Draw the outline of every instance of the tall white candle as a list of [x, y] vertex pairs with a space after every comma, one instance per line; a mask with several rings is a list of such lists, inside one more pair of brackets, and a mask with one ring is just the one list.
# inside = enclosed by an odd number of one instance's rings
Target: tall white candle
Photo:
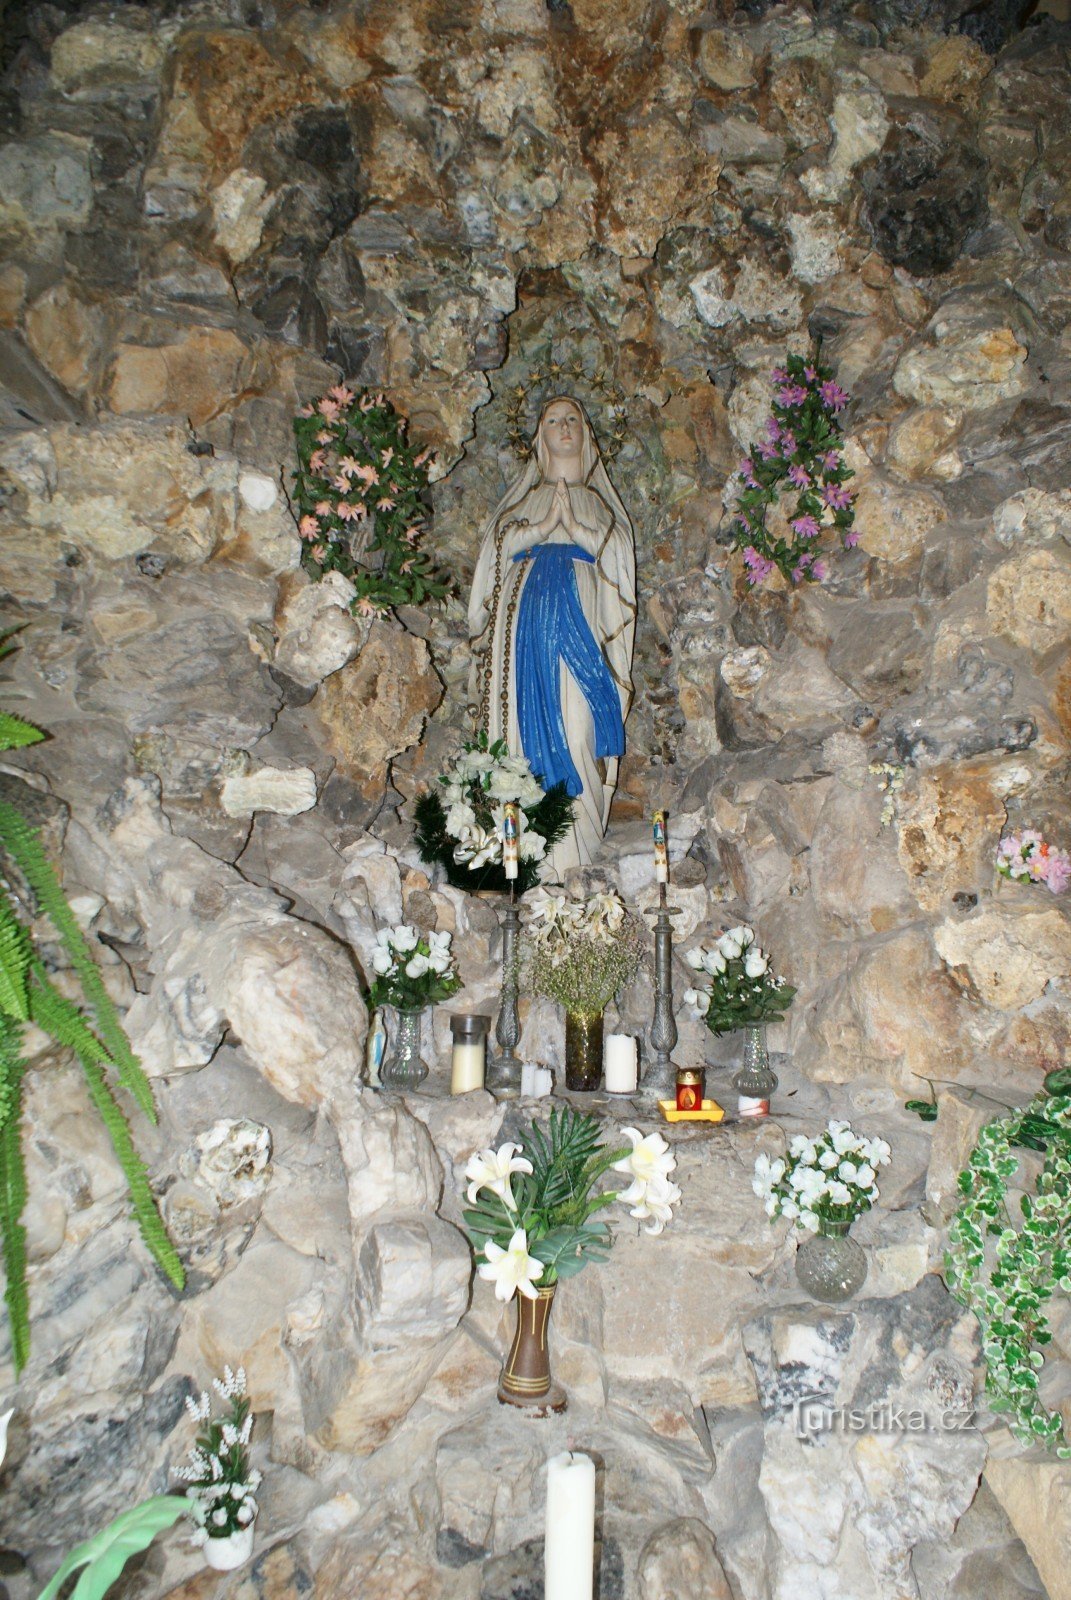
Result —
[[636, 1037], [629, 1035], [611, 1034], [606, 1037], [604, 1049], [604, 1066], [605, 1086], [608, 1092], [627, 1093], [635, 1092], [638, 1080], [638, 1050]]
[[595, 1464], [589, 1456], [575, 1452], [565, 1452], [548, 1459], [545, 1543], [545, 1600], [592, 1600], [594, 1576]]

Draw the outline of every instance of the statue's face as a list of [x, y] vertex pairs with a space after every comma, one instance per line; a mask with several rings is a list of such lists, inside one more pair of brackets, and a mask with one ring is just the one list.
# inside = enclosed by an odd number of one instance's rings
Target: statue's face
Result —
[[570, 400], [557, 400], [550, 405], [544, 415], [542, 425], [542, 436], [549, 454], [553, 459], [573, 459], [580, 455], [583, 432], [583, 420], [578, 408]]

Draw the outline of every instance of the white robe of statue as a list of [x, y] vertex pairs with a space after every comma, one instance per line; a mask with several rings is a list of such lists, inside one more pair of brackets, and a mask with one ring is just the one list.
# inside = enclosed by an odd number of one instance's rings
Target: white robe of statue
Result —
[[[617, 779], [618, 758], [597, 753], [596, 725], [587, 696], [554, 645], [544, 645], [554, 629], [541, 630], [539, 618], [557, 615], [558, 594], [548, 595], [546, 578], [533, 580], [541, 556], [515, 560], [520, 553], [544, 545], [559, 548], [542, 552], [543, 571], [571, 573], [586, 627], [587, 672], [595, 666], [601, 679], [601, 731], [606, 725], [606, 695], [616, 693], [613, 714], [622, 727], [632, 700], [631, 672], [636, 614], [634, 538], [628, 515], [605, 470], [591, 426], [579, 404], [569, 397], [550, 401], [542, 411], [532, 458], [501, 500], [484, 527], [470, 598], [469, 629], [475, 652], [480, 721], [491, 741], [505, 737], [511, 754], [524, 753], [538, 776], [542, 770], [531, 749], [524, 749], [520, 723], [530, 719], [531, 683], [518, 683], [518, 636], [531, 663], [542, 644], [557, 664], [556, 686], [568, 753], [583, 790], [574, 798], [572, 827], [554, 849], [541, 874], [544, 880], [558, 879], [568, 867], [591, 861], [604, 834]], [[524, 711], [518, 713], [519, 693], [527, 696]], [[541, 686], [545, 688], [550, 667], [542, 667]], [[565, 601], [576, 623], [575, 601]]]

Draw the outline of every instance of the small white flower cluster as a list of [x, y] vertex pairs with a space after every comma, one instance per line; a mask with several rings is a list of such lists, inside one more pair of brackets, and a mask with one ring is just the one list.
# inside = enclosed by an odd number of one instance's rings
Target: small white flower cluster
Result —
[[[694, 971], [710, 977], [717, 977], [726, 973], [730, 962], [743, 957], [743, 968], [745, 976], [756, 981], [768, 973], [770, 957], [754, 944], [755, 932], [750, 926], [739, 925], [721, 934], [712, 946], [698, 946], [686, 952], [685, 960]], [[700, 1015], [706, 1015], [711, 1001], [711, 992], [709, 988], [698, 986], [684, 991], [684, 1002], [695, 1006]], [[781, 987], [783, 979], [770, 979], [775, 986]]]
[[613, 891], [595, 894], [583, 901], [539, 889], [530, 896], [528, 902], [529, 912], [528, 935], [533, 945], [546, 953], [555, 967], [572, 958], [577, 943], [612, 945], [616, 942], [625, 923], [627, 913], [621, 898]]
[[824, 1133], [813, 1138], [800, 1134], [791, 1139], [786, 1156], [773, 1159], [761, 1153], [756, 1160], [752, 1189], [763, 1200], [767, 1217], [783, 1215], [810, 1232], [817, 1232], [822, 1220], [850, 1221], [872, 1206], [879, 1194], [875, 1170], [890, 1161], [890, 1145], [882, 1138], [869, 1139], [855, 1133], [847, 1121], [831, 1119]]
[[[533, 775], [527, 758], [477, 749], [464, 750], [444, 776], [441, 798], [444, 806], [447, 833], [458, 841], [454, 851], [454, 859], [474, 870], [501, 859], [504, 805], [511, 800], [521, 806], [518, 852], [520, 860], [541, 860], [546, 853], [546, 839], [527, 824], [526, 812], [544, 800], [544, 790]], [[493, 819], [493, 827], [487, 827], [479, 820], [473, 801], [472, 789], [474, 785], [480, 790]]]
[[[377, 935], [377, 946], [371, 957], [371, 965], [376, 974], [382, 977], [402, 974], [412, 979], [423, 977], [429, 972], [441, 975], [451, 975], [450, 932], [431, 932], [421, 936], [412, 925], [403, 924], [389, 929], [380, 930]], [[419, 948], [422, 941], [428, 946], [426, 955]]]
[[248, 1465], [248, 1449], [254, 1420], [245, 1400], [246, 1376], [243, 1366], [234, 1370], [225, 1365], [222, 1379], [213, 1379], [213, 1388], [231, 1407], [230, 1419], [212, 1419], [210, 1395], [203, 1390], [198, 1398], [186, 1397], [185, 1406], [195, 1424], [208, 1424], [203, 1435], [188, 1453], [188, 1464], [174, 1469], [174, 1477], [189, 1485], [190, 1515], [196, 1525], [192, 1542], [201, 1546], [210, 1538], [223, 1538], [253, 1522], [259, 1509], [255, 1496], [263, 1475]]

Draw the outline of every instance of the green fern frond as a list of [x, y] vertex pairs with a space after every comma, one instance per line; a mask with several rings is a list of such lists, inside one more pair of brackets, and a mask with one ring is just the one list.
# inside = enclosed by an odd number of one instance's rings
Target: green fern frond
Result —
[[157, 1120], [152, 1091], [141, 1064], [133, 1052], [88, 946], [35, 831], [9, 802], [0, 801], [0, 837], [23, 872], [41, 907], [51, 920], [76, 971], [110, 1059], [115, 1065], [121, 1086], [125, 1087], [152, 1122]]
[[27, 986], [27, 974], [32, 957], [32, 949], [27, 932], [18, 921], [5, 896], [0, 890], [0, 1014], [21, 1021], [27, 1020], [29, 1013]]
[[0, 711], [0, 751], [21, 748], [40, 742], [46, 737], [43, 731], [11, 713]]
[[25, 1065], [19, 1054], [20, 1027], [9, 1018], [0, 1018], [0, 1072], [3, 1076], [5, 1099], [3, 1123], [0, 1127], [0, 1239], [6, 1275], [5, 1301], [7, 1305], [16, 1377], [28, 1360], [30, 1345], [29, 1307], [26, 1277], [26, 1234], [21, 1219], [27, 1193], [21, 1138], [22, 1082]]
[[56, 990], [39, 964], [34, 962], [34, 981], [31, 985], [31, 1018], [54, 1037], [75, 1050], [82, 1065], [90, 1095], [108, 1133], [129, 1188], [135, 1219], [148, 1248], [172, 1283], [181, 1290], [185, 1283], [185, 1272], [161, 1218], [145, 1167], [135, 1147], [125, 1117], [107, 1082], [102, 1069], [110, 1059], [76, 1007]]

